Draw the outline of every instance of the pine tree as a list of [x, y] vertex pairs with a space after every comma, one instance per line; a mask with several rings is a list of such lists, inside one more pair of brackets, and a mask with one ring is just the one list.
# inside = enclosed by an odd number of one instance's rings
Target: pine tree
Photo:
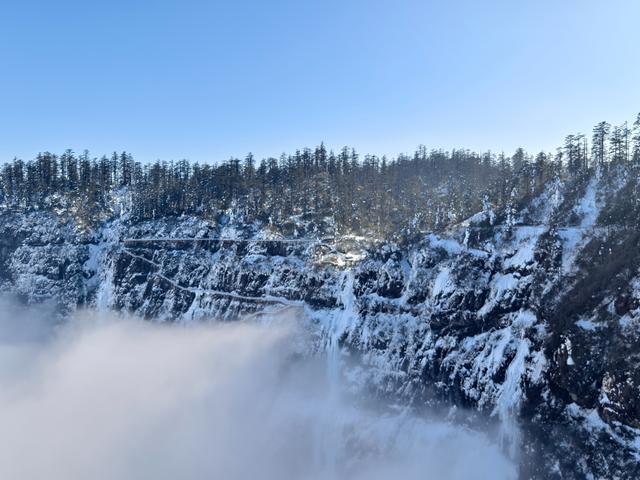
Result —
[[592, 150], [593, 160], [596, 167], [602, 167], [606, 160], [606, 142], [611, 129], [611, 125], [604, 121], [597, 124], [593, 129], [592, 144]]
[[633, 124], [633, 135], [632, 139], [633, 145], [633, 161], [635, 165], [640, 165], [640, 112]]

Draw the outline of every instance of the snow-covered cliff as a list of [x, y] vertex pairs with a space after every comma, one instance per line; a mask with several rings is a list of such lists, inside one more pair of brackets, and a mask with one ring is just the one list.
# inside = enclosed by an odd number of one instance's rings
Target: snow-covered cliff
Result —
[[613, 172], [569, 186], [558, 181], [529, 203], [510, 206], [502, 212], [488, 208], [445, 232], [424, 234], [403, 246], [352, 236], [325, 238], [322, 231], [285, 238], [263, 225], [244, 223], [241, 218], [222, 216], [217, 222], [185, 217], [135, 223], [123, 216], [83, 232], [66, 214], [4, 212], [0, 217], [0, 279], [3, 291], [12, 292], [28, 302], [53, 301], [63, 314], [79, 306], [130, 311], [153, 320], [189, 322], [212, 318], [229, 320], [248, 315], [293, 311], [318, 331], [318, 346], [347, 354], [349, 380], [380, 395], [418, 407], [444, 408], [453, 416], [456, 408], [473, 421], [495, 424], [504, 445], [520, 461], [522, 478], [629, 478], [640, 474], [640, 232], [611, 224], [607, 219], [623, 202], [625, 179]]

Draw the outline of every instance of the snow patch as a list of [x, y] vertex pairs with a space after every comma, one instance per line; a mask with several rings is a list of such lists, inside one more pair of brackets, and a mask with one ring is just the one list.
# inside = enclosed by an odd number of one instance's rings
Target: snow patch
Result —
[[451, 275], [451, 271], [449, 267], [443, 267], [439, 272], [435, 279], [433, 283], [432, 292], [432, 298], [436, 298], [439, 296], [447, 294], [455, 290], [455, 285]]
[[576, 320], [575, 325], [584, 330], [589, 331], [596, 331], [599, 327], [600, 329], [600, 325], [591, 320], [590, 320], [581, 319], [577, 321]]

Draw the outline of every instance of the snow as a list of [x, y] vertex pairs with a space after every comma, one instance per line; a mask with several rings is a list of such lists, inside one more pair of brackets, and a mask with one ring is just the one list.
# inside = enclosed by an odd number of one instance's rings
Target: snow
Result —
[[575, 325], [584, 330], [589, 331], [596, 331], [599, 327], [600, 329], [600, 325], [596, 324], [593, 320], [589, 320], [581, 319], [577, 321], [576, 320]]
[[597, 201], [597, 194], [598, 178], [592, 178], [588, 184], [585, 193], [574, 208], [573, 211], [582, 218], [578, 227], [567, 227], [560, 229], [558, 233], [563, 243], [562, 268], [562, 272], [566, 274], [573, 272], [575, 260], [579, 253], [580, 249], [586, 242], [584, 240], [587, 232], [594, 229], [601, 207]]
[[627, 314], [619, 318], [618, 322], [621, 327], [624, 331], [633, 332], [640, 332], [640, 318], [636, 316], [631, 316]]
[[501, 298], [505, 292], [513, 290], [517, 288], [518, 284], [518, 279], [513, 273], [505, 274], [500, 273], [495, 275], [494, 279], [492, 283], [492, 292], [494, 292], [494, 298]]
[[431, 246], [435, 248], [441, 248], [445, 250], [449, 255], [454, 256], [460, 254], [463, 250], [464, 247], [460, 245], [460, 243], [453, 239], [443, 239], [433, 234], [427, 236]]
[[314, 239], [292, 238], [258, 238], [250, 239], [238, 237], [236, 231], [236, 236], [197, 237], [153, 237], [131, 238], [126, 238], [122, 240], [125, 244], [166, 242], [170, 243], [187, 242], [191, 242], [195, 243], [202, 242], [232, 242], [255, 243], [302, 243], [304, 244], [316, 242]]
[[534, 353], [533, 352], [530, 364], [529, 369], [528, 377], [532, 384], [538, 384], [542, 383], [544, 374], [548, 365], [548, 363], [543, 351], [538, 351]]
[[478, 313], [483, 316], [488, 314], [499, 302], [507, 298], [508, 294], [516, 290], [519, 284], [519, 278], [513, 273], [509, 273], [505, 274], [501, 273], [496, 273], [492, 279], [490, 285], [490, 291], [485, 303]]
[[518, 249], [516, 253], [505, 261], [505, 267], [523, 267], [532, 262], [534, 258], [534, 254], [535, 240], [531, 240]]
[[449, 293], [455, 290], [455, 285], [453, 280], [451, 276], [451, 271], [449, 267], [443, 267], [439, 272], [434, 281], [431, 294], [433, 298]]
[[534, 261], [534, 254], [536, 245], [540, 236], [546, 229], [546, 227], [526, 226], [522, 226], [514, 228], [514, 237], [513, 244], [516, 245], [516, 250], [514, 254], [505, 260], [504, 264], [505, 268], [522, 268]]
[[494, 411], [499, 417], [501, 421], [500, 434], [501, 443], [508, 448], [511, 458], [515, 458], [517, 449], [519, 445], [519, 432], [516, 419], [519, 412], [520, 405], [523, 398], [522, 381], [526, 371], [526, 360], [530, 350], [530, 343], [528, 339], [523, 338], [518, 341], [516, 353], [509, 366], [506, 372], [505, 379], [500, 389]]
[[480, 250], [469, 248], [466, 247], [454, 239], [450, 238], [441, 238], [433, 234], [429, 234], [427, 237], [432, 248], [440, 248], [446, 251], [449, 256], [455, 256], [460, 255], [463, 251], [477, 257], [486, 257], [487, 253]]
[[[628, 448], [632, 450], [637, 461], [640, 461], [640, 429], [620, 425], [620, 432], [615, 431], [611, 426], [600, 417], [597, 409], [591, 409], [583, 408], [575, 403], [571, 403], [566, 408], [567, 413], [573, 418], [581, 421], [584, 428], [593, 433], [605, 432], [611, 438], [624, 448]], [[622, 433], [626, 434], [623, 437]]]
[[585, 193], [574, 210], [576, 213], [582, 217], [580, 224], [581, 229], [589, 228], [595, 225], [599, 212], [599, 210], [596, 199], [597, 179], [593, 178], [587, 186]]
[[155, 275], [161, 278], [176, 288], [182, 290], [201, 295], [206, 294], [229, 299], [236, 300], [270, 304], [276, 303], [288, 306], [304, 306], [303, 302], [295, 301], [285, 298], [271, 295], [251, 296], [242, 295], [232, 292], [209, 289], [186, 287], [181, 285], [174, 280], [161, 273], [162, 267], [161, 265], [149, 259], [131, 252], [123, 248], [123, 252], [132, 257], [148, 263], [157, 269]]
[[565, 228], [558, 231], [558, 233], [562, 241], [563, 250], [562, 259], [562, 264], [561, 268], [563, 273], [567, 273], [572, 272], [573, 264], [579, 252], [578, 248], [583, 238], [583, 233], [581, 230], [574, 228]]
[[571, 340], [567, 337], [566, 337], [562, 345], [562, 348], [567, 355], [566, 365], [570, 366], [574, 366], [576, 364], [575, 363], [572, 356], [572, 344]]
[[523, 213], [528, 217], [525, 221], [523, 217], [524, 222], [530, 222], [542, 225], [548, 225], [553, 214], [562, 203], [563, 197], [561, 190], [562, 186], [562, 182], [559, 180], [554, 181], [546, 187], [542, 194], [535, 198]]

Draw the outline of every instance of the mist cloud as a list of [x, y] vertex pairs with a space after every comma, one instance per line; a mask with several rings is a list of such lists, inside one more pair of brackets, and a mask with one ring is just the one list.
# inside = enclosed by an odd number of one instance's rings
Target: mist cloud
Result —
[[25, 480], [114, 479], [264, 479], [269, 480], [410, 479], [514, 478], [515, 469], [486, 437], [443, 422], [428, 421], [405, 414], [383, 414], [365, 409], [339, 395], [327, 379], [325, 362], [304, 359], [299, 355], [304, 336], [291, 322], [277, 322], [268, 326], [244, 322], [190, 327], [165, 326], [132, 319], [116, 319], [85, 312], [64, 326], [52, 330], [50, 316], [41, 310], [19, 310], [4, 302], [0, 319], [0, 468], [0, 478]]

